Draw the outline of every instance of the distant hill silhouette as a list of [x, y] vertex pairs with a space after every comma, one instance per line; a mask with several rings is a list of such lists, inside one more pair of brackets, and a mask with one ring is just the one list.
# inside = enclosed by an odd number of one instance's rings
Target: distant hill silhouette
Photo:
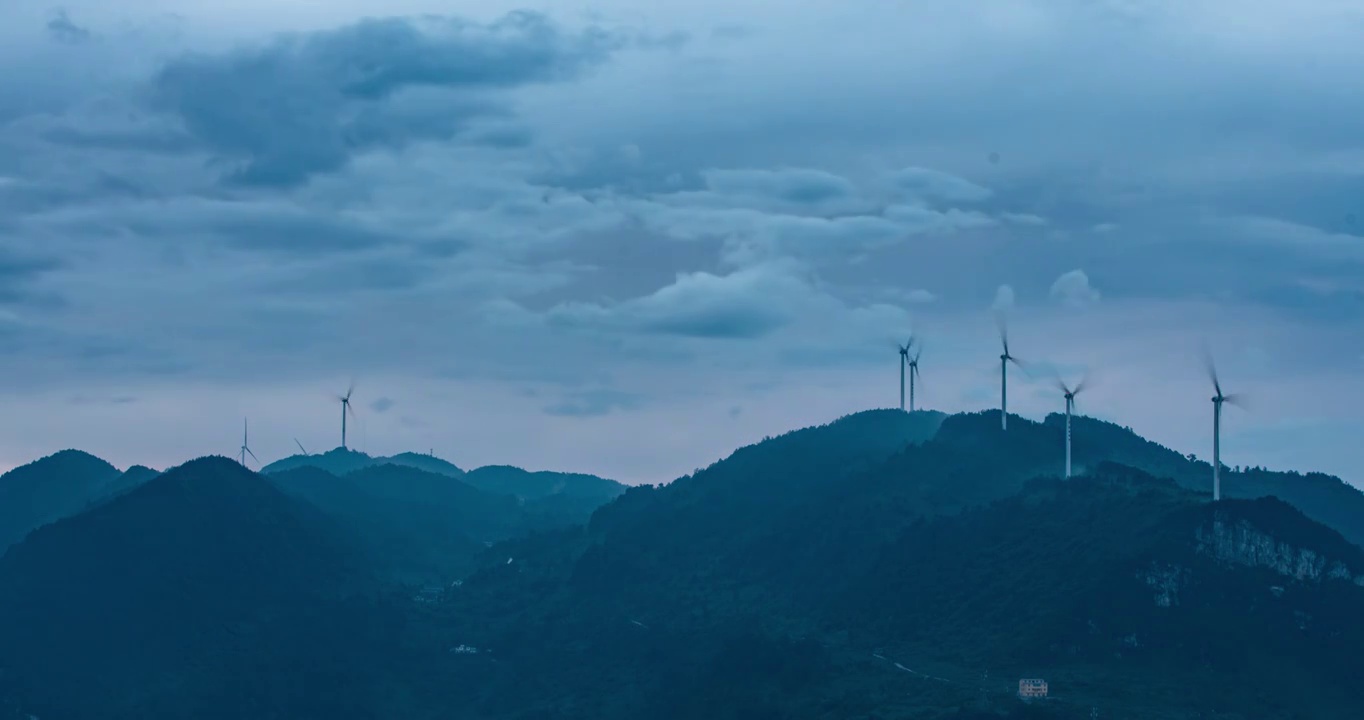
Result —
[[377, 458], [375, 464], [390, 464], [411, 467], [433, 473], [458, 478], [464, 476], [465, 472], [454, 464], [430, 454], [425, 454], [409, 452], [405, 452], [385, 458]]
[[7, 547], [20, 540], [31, 531], [43, 525], [78, 512], [100, 496], [104, 487], [120, 475], [119, 471], [108, 463], [90, 454], [75, 450], [63, 450], [0, 475], [0, 554]]
[[39, 717], [367, 717], [365, 688], [374, 682], [365, 654], [371, 651], [386, 614], [364, 595], [372, 580], [351, 539], [317, 510], [292, 498], [230, 459], [215, 457], [191, 461], [84, 513], [40, 528], [0, 560], [0, 664], [27, 689], [25, 711]]
[[462, 479], [469, 484], [488, 492], [510, 494], [521, 500], [527, 512], [539, 518], [538, 527], [551, 527], [584, 523], [594, 511], [622, 494], [626, 488], [623, 484], [593, 475], [544, 471], [527, 471], [513, 466], [484, 466], [469, 472]]
[[337, 448], [325, 453], [304, 455], [294, 455], [268, 464], [261, 469], [262, 473], [274, 473], [302, 467], [314, 467], [339, 476], [371, 466], [389, 464], [415, 468], [428, 472], [453, 477], [462, 477], [465, 473], [454, 464], [431, 455], [407, 452], [389, 457], [372, 457], [363, 452], [342, 448]]
[[338, 476], [372, 465], [383, 462], [383, 458], [374, 458], [362, 452], [339, 447], [324, 453], [290, 456], [268, 464], [259, 471], [268, 474], [303, 467], [317, 468]]
[[623, 492], [626, 487], [618, 482], [587, 474], [544, 471], [529, 471], [513, 466], [497, 465], [480, 467], [467, 473], [463, 478], [466, 483], [487, 491], [513, 495], [524, 500], [538, 500], [552, 496], [569, 496], [601, 502], [609, 501]]
[[[367, 466], [338, 477], [312, 465], [271, 473], [267, 477], [285, 491], [311, 503], [361, 536], [377, 564], [389, 570], [391, 577], [409, 582], [447, 583], [472, 569], [474, 560], [488, 545], [530, 533], [584, 524], [594, 510], [617, 495], [616, 484], [590, 476], [570, 476], [569, 492], [555, 473], [529, 473], [513, 468], [499, 468], [491, 473], [477, 471], [457, 478], [425, 471], [409, 465], [385, 464]], [[529, 499], [506, 492], [515, 486], [527, 492]]]
[[267, 477], [283, 490], [304, 499], [356, 532], [363, 540], [378, 565], [388, 568], [394, 577], [412, 582], [442, 580], [446, 583], [468, 571], [473, 558], [490, 542], [504, 540], [532, 526], [519, 502], [511, 496], [488, 494], [457, 479], [408, 467], [387, 464], [367, 467], [339, 477], [312, 466], [273, 473]]
[[[261, 472], [274, 476], [306, 470], [321, 470], [347, 482], [326, 482], [314, 473], [302, 472], [284, 482], [299, 484], [293, 490], [310, 489], [307, 499], [332, 512], [341, 512], [352, 521], [363, 523], [367, 533], [378, 533], [390, 549], [389, 558], [398, 559], [397, 547], [409, 547], [404, 553], [415, 563], [403, 563], [409, 570], [446, 575], [468, 564], [472, 548], [534, 530], [552, 529], [585, 522], [595, 510], [620, 495], [626, 487], [618, 482], [586, 474], [526, 470], [510, 466], [486, 466], [467, 472], [433, 455], [404, 453], [390, 457], [372, 457], [357, 451], [338, 449], [316, 455], [295, 455], [265, 466]], [[377, 492], [385, 495], [370, 506], [363, 498]], [[426, 506], [403, 509], [399, 506], [414, 503]], [[406, 522], [404, 516], [428, 520]], [[334, 497], [325, 496], [329, 488], [338, 494]], [[520, 503], [508, 504], [507, 498], [515, 498]]]
[[271, 474], [304, 467], [318, 468], [340, 477], [365, 468], [386, 465], [400, 466], [460, 479], [476, 488], [493, 493], [511, 495], [532, 502], [553, 496], [561, 496], [561, 500], [574, 498], [581, 502], [571, 503], [590, 512], [597, 505], [611, 500], [625, 490], [618, 482], [587, 474], [532, 471], [505, 465], [487, 466], [466, 472], [452, 463], [432, 455], [408, 452], [388, 457], [372, 457], [362, 452], [338, 448], [326, 453], [311, 455], [294, 455], [266, 465], [260, 472]]
[[140, 465], [134, 465], [117, 477], [99, 488], [99, 492], [96, 501], [105, 500], [118, 496], [138, 487], [160, 474], [160, 472], [148, 467]]

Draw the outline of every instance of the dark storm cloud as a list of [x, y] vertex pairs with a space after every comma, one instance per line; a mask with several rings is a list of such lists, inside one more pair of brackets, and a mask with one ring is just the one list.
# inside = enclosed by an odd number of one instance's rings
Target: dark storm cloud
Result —
[[606, 60], [623, 42], [622, 38], [595, 27], [577, 34], [565, 32], [541, 14], [517, 11], [487, 25], [449, 18], [370, 19], [333, 31], [279, 38], [266, 46], [240, 50], [224, 55], [187, 55], [170, 62], [157, 76], [152, 87], [153, 105], [178, 115], [188, 130], [215, 153], [241, 163], [234, 178], [250, 185], [296, 185], [315, 173], [338, 169], [356, 152], [377, 146], [400, 147], [417, 139], [450, 137], [473, 118], [495, 112], [501, 105], [481, 91], [569, 79]]

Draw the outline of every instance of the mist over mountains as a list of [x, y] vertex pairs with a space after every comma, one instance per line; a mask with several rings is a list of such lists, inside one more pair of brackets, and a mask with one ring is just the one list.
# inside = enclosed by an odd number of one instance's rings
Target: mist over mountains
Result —
[[[87, 454], [67, 450], [0, 476], [0, 535], [12, 543], [0, 561], [0, 718], [271, 717], [308, 718], [908, 718], [1091, 717], [1176, 718], [1353, 717], [1364, 696], [1352, 673], [1364, 657], [1364, 494], [1331, 476], [1252, 469], [1223, 472], [1224, 501], [1210, 504], [1210, 467], [1111, 424], [1080, 417], [1074, 421], [1076, 478], [1062, 480], [1063, 418], [1011, 419], [1005, 432], [995, 412], [958, 415], [878, 409], [767, 439], [667, 485], [627, 487], [598, 477], [493, 466], [469, 471], [425, 454], [377, 458], [346, 450], [288, 458], [253, 472], [226, 458], [203, 458], [169, 470], [117, 469]], [[1028, 705], [1014, 697], [1019, 677], [1047, 678], [1053, 698]]]

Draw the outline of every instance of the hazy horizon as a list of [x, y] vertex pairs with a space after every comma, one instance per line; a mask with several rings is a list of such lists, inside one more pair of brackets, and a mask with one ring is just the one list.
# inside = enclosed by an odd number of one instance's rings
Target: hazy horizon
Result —
[[[430, 450], [462, 467], [496, 464], [591, 473], [630, 483], [669, 481], [767, 436], [899, 402], [896, 344], [913, 328], [925, 340], [919, 400], [948, 413], [997, 408], [999, 348], [991, 311], [1007, 308], [1014, 355], [1096, 380], [1077, 409], [1200, 459], [1211, 455], [1211, 391], [1197, 356], [1205, 339], [1216, 356], [1225, 389], [1249, 395], [1249, 410], [1227, 409], [1222, 434], [1224, 464], [1331, 473], [1364, 484], [1359, 398], [1364, 398], [1364, 148], [1354, 76], [1364, 60], [1364, 11], [1348, 3], [1166, 4], [1029, 0], [1006, 4], [814, 2], [777, 13], [763, 2], [565, 3], [425, 2], [298, 4], [73, 0], [61, 6], [17, 0], [0, 35], [0, 206], [1, 471], [73, 447], [120, 465], [171, 466], [205, 454], [235, 455], [245, 416], [261, 461], [340, 445], [338, 393], [357, 380], [352, 446], [374, 455]], [[1010, 372], [1010, 411], [1036, 420], [1063, 407], [1051, 380]]]

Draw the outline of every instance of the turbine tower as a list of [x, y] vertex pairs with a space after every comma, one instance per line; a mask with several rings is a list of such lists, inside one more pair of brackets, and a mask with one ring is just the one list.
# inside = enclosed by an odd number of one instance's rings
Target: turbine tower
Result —
[[251, 450], [250, 450], [248, 445], [247, 420], [244, 419], [243, 443], [240, 449], [240, 462], [245, 468], [246, 464], [245, 460], [248, 455], [259, 464], [259, 461]]
[[1215, 394], [1211, 399], [1214, 407], [1213, 428], [1213, 498], [1215, 502], [1220, 500], [1220, 421], [1223, 403], [1229, 403], [1235, 406], [1242, 406], [1242, 397], [1236, 394], [1226, 395], [1222, 391], [1215, 366], [1210, 353], [1205, 350], [1204, 358], [1207, 371], [1214, 387]]
[[919, 374], [919, 361], [922, 351], [922, 344], [912, 358], [908, 360], [910, 391], [910, 411], [912, 412], [916, 409], [915, 400], [915, 382], [916, 378]]
[[[899, 347], [899, 354], [901, 359], [900, 368], [900, 410], [905, 411], [905, 385], [906, 369], [910, 362], [908, 353], [913, 344], [913, 336], [911, 335], [905, 344]], [[911, 373], [911, 386], [912, 384], [912, 371]], [[912, 399], [911, 401], [911, 410], [912, 408]]]
[[1074, 397], [1086, 387], [1088, 381], [1083, 379], [1073, 388], [1068, 387], [1066, 383], [1058, 377], [1056, 381], [1057, 385], [1064, 393], [1065, 405], [1065, 478], [1069, 479], [1072, 475], [1072, 454], [1071, 421], [1074, 405]]
[[342, 406], [341, 443], [342, 449], [346, 449], [347, 445], [346, 440], [346, 431], [347, 413], [354, 417], [354, 412], [351, 406], [350, 401], [352, 395], [355, 388], [354, 382], [352, 382], [347, 392], [343, 395], [338, 396]]
[[997, 318], [998, 325], [1003, 351], [1000, 356], [1001, 364], [1001, 417], [1002, 429], [1007, 430], [1007, 371], [1008, 363], [1012, 362], [1022, 368], [1022, 364], [1010, 354], [1007, 333], [1007, 326], [1002, 313]]

